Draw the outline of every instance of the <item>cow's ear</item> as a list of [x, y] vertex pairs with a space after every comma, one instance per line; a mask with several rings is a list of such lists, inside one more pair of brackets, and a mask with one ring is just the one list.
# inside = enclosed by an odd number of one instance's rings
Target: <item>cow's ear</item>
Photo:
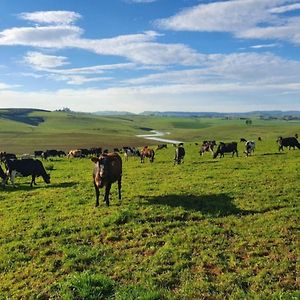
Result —
[[98, 157], [92, 157], [91, 160], [92, 161], [95, 163], [96, 163], [100, 160], [99, 159]]

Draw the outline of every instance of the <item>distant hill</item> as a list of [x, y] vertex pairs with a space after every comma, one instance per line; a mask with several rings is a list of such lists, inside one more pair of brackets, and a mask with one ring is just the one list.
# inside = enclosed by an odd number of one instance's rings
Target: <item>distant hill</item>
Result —
[[112, 116], [119, 115], [117, 116], [124, 115], [134, 115], [136, 114], [126, 111], [99, 111], [91, 113], [96, 115], [103, 116]]
[[235, 118], [245, 118], [258, 117], [262, 119], [278, 118], [295, 119], [300, 119], [300, 111], [262, 111], [240, 112], [230, 112], [226, 113], [214, 112], [192, 112], [170, 111], [166, 111], [162, 112], [158, 111], [146, 111], [139, 114], [141, 115], [150, 116], [158, 116], [181, 117], [197, 117], [222, 118], [226, 118], [230, 117]]
[[45, 110], [38, 109], [24, 108], [26, 109], [20, 108], [10, 108], [8, 109], [0, 109], [0, 118], [14, 121], [24, 123], [29, 125], [36, 126], [43, 122], [45, 122], [44, 121], [43, 117], [35, 116], [29, 116], [30, 113], [35, 112], [49, 112]]

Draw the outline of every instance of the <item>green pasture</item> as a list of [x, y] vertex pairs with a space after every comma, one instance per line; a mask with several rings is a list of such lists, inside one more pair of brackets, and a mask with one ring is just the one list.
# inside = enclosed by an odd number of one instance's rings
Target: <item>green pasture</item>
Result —
[[111, 207], [106, 207], [103, 202], [98, 208], [94, 208], [95, 198], [91, 175], [93, 164], [89, 158], [79, 159], [56, 158], [43, 163], [51, 175], [51, 184], [47, 185], [39, 178], [35, 188], [29, 188], [30, 178], [16, 178], [18, 186], [15, 190], [10, 185], [0, 191], [0, 299], [215, 299], [299, 299], [299, 199], [300, 195], [299, 180], [300, 150], [292, 150], [279, 153], [272, 137], [259, 142], [254, 156], [246, 157], [242, 154], [243, 144], [239, 143], [240, 156], [232, 158], [229, 154], [225, 158], [213, 160], [208, 152], [201, 158], [198, 153], [198, 147], [193, 142], [185, 145], [187, 154], [184, 164], [173, 166], [174, 149], [170, 144], [168, 149], [157, 151], [155, 162], [142, 164], [135, 158], [123, 162], [123, 201], [117, 201], [117, 186], [113, 185], [111, 193]]
[[[169, 144], [167, 149], [156, 151], [155, 162], [141, 164], [138, 158], [123, 159], [122, 201], [117, 200], [117, 185], [113, 185], [110, 197], [111, 206], [107, 208], [103, 202], [96, 209], [92, 175], [93, 164], [89, 158], [75, 159], [55, 158], [42, 162], [51, 175], [51, 184], [45, 184], [41, 177], [37, 179], [38, 186], [30, 188], [30, 178], [16, 178], [17, 189], [9, 185], [4, 189], [0, 188], [0, 299], [77, 299], [146, 300], [174, 299], [178, 300], [213, 299], [299, 299], [299, 251], [300, 150], [287, 150], [278, 154], [277, 135], [292, 136], [296, 133], [300, 134], [300, 122], [253, 120], [252, 125], [246, 126], [244, 120], [230, 120], [195, 118], [173, 118], [136, 116], [114, 117], [100, 117], [83, 114], [51, 113], [38, 111], [29, 114], [34, 117], [43, 117], [45, 121], [36, 126], [2, 118], [0, 122], [1, 151], [21, 153], [50, 148], [65, 150], [78, 147], [135, 145], [140, 146], [149, 142], [134, 135], [146, 133], [145, 128], [171, 132], [167, 137], [185, 141], [186, 156], [184, 164], [173, 166], [174, 147]], [[208, 152], [200, 158], [198, 143], [205, 139], [212, 139], [238, 142], [239, 157], [212, 158]], [[255, 140], [257, 145], [255, 155], [245, 158], [243, 144], [238, 141], [241, 137]], [[262, 142], [256, 140], [260, 135]]]

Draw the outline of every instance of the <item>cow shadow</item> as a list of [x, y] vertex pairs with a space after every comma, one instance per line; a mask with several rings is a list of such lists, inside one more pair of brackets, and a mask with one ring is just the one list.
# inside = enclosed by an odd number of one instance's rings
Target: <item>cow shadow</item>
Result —
[[276, 152], [272, 153], [267, 153], [259, 154], [262, 156], [273, 156], [284, 155], [287, 153], [281, 152]]
[[257, 212], [251, 211], [243, 210], [237, 207], [233, 202], [234, 198], [226, 194], [220, 194], [200, 195], [202, 196], [194, 195], [180, 195], [172, 194], [170, 195], [145, 198], [147, 202], [151, 205], [163, 205], [168, 206], [172, 208], [180, 207], [187, 211], [196, 212], [200, 212], [203, 214], [213, 217], [222, 217], [232, 215], [240, 216], [245, 215], [256, 213]]
[[27, 183], [23, 182], [25, 183], [16, 184], [16, 187], [14, 187], [10, 184], [9, 184], [4, 187], [2, 185], [1, 190], [4, 191], [8, 192], [11, 191], [31, 191], [39, 189], [43, 189], [60, 188], [65, 188], [77, 186], [78, 182], [67, 182], [48, 184], [43, 183], [39, 183], [36, 185], [32, 187], [30, 187], [30, 182]]

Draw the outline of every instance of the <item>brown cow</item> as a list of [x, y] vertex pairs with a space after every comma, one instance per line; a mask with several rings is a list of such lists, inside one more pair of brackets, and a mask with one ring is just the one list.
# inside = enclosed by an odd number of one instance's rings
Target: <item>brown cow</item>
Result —
[[82, 150], [78, 149], [74, 150], [70, 150], [68, 153], [67, 157], [82, 157]]
[[99, 206], [99, 193], [100, 195], [99, 189], [105, 187], [105, 193], [104, 200], [109, 207], [109, 194], [111, 187], [112, 183], [118, 181], [118, 186], [119, 200], [121, 200], [121, 190], [122, 168], [122, 160], [120, 156], [116, 153], [106, 153], [108, 154], [103, 154], [99, 157], [94, 157], [90, 159], [95, 163], [93, 174], [93, 181], [95, 189], [96, 195], [96, 202], [95, 207]]
[[150, 162], [152, 163], [154, 160], [155, 153], [153, 149], [148, 148], [148, 146], [145, 146], [140, 152], [141, 163], [145, 163], [144, 162], [145, 157], [148, 157]]

